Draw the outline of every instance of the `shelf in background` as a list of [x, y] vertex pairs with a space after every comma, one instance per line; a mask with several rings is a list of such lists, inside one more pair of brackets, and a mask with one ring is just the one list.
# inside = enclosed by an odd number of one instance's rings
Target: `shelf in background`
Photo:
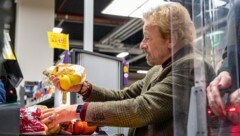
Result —
[[54, 105], [54, 96], [51, 92], [51, 94], [47, 94], [42, 97], [38, 99], [33, 101], [33, 102], [26, 104], [25, 107], [29, 107], [35, 105], [45, 105], [50, 108], [51, 107], [55, 106]]

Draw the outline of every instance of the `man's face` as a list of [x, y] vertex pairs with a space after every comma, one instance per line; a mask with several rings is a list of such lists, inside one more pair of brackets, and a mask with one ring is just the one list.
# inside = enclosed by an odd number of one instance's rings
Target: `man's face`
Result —
[[140, 49], [142, 49], [146, 54], [147, 63], [152, 66], [153, 65], [160, 65], [170, 57], [171, 51], [169, 47], [168, 48], [169, 44], [170, 44], [168, 38], [167, 40], [163, 39], [159, 31], [157, 26], [152, 25], [148, 22], [145, 22], [143, 28], [143, 33], [144, 37], [140, 45]]

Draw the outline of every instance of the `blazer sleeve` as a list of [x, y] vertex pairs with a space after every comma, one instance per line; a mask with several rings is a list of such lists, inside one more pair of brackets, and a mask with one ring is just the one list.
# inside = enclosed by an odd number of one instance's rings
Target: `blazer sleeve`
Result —
[[[85, 119], [89, 124], [101, 126], [102, 125], [110, 126], [127, 127], [138, 127], [145, 126], [149, 124], [156, 124], [162, 125], [172, 120], [173, 115], [172, 113], [173, 109], [173, 105], [172, 101], [173, 99], [172, 85], [173, 74], [176, 81], [177, 80], [178, 87], [174, 89], [181, 91], [188, 96], [190, 90], [185, 90], [191, 86], [192, 86], [193, 80], [192, 75], [188, 74], [181, 74], [184, 73], [189, 73], [189, 68], [191, 67], [186, 67], [186, 69], [177, 70], [176, 73], [172, 74], [170, 71], [171, 66], [163, 72], [162, 72], [161, 76], [152, 82], [147, 91], [136, 97], [118, 101], [96, 102], [90, 102], [87, 109]], [[184, 96], [180, 98], [187, 101], [190, 99]], [[148, 76], [154, 76], [153, 74]], [[149, 82], [148, 80], [144, 82]], [[186, 107], [183, 108], [187, 109]]]
[[145, 78], [141, 80], [139, 80], [134, 83], [129, 87], [126, 88], [122, 90], [116, 90], [108, 89], [101, 87], [100, 87], [93, 85], [92, 88], [93, 86], [90, 96], [84, 101], [88, 102], [92, 101], [90, 102], [96, 101], [94, 102], [112, 101], [122, 100], [126, 99], [135, 98], [141, 94], [142, 87], [144, 83]]
[[[127, 99], [118, 101], [94, 102], [90, 102], [87, 109], [86, 114], [85, 121], [91, 124], [101, 126], [101, 125], [112, 126], [133, 127], [137, 127], [144, 126], [147, 124], [151, 124], [155, 121], [164, 120], [168, 120], [172, 114], [172, 104], [171, 89], [171, 85], [163, 83], [157, 83], [152, 87], [145, 93], [134, 98]], [[163, 89], [165, 91], [159, 91]]]

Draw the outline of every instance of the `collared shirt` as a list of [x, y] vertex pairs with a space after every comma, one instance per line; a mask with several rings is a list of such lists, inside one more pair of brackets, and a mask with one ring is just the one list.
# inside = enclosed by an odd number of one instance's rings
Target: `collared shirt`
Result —
[[191, 46], [187, 45], [185, 46], [179, 50], [173, 55], [165, 61], [162, 65], [162, 67], [163, 69], [167, 67], [170, 63], [170, 62], [176, 58], [178, 57], [176, 56], [180, 56], [179, 55], [188, 53], [192, 52], [192, 50]]

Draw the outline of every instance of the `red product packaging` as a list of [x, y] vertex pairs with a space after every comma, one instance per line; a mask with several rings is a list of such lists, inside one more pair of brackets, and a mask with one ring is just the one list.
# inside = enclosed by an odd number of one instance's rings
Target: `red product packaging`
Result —
[[21, 134], [36, 135], [46, 135], [46, 132], [47, 128], [45, 124], [41, 123], [39, 119], [40, 119], [41, 113], [41, 108], [40, 110], [37, 106], [34, 106], [26, 108], [21, 108], [20, 111], [20, 132]]

